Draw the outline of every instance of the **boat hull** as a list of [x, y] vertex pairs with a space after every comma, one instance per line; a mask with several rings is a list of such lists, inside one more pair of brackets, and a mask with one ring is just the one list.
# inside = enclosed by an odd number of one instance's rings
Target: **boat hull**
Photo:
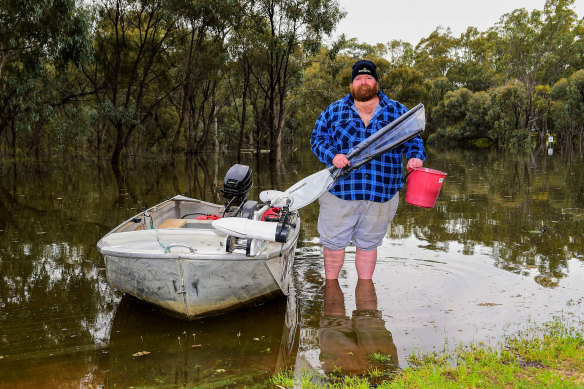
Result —
[[[129, 230], [123, 223], [103, 238], [97, 245], [105, 258], [106, 278], [111, 287], [154, 305], [177, 316], [193, 319], [235, 310], [247, 306], [260, 304], [266, 300], [288, 293], [294, 254], [299, 233], [300, 223], [299, 217], [287, 243], [263, 242], [261, 252], [251, 256], [240, 250], [225, 252], [225, 235], [213, 229], [210, 222], [197, 222], [197, 227], [165, 230], [150, 229]], [[165, 253], [161, 241], [174, 248]], [[169, 209], [159, 204], [156, 208]]]

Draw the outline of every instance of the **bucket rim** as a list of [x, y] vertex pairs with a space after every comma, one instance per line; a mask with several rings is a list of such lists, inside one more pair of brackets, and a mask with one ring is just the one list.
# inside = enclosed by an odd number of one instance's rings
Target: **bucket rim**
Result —
[[421, 167], [419, 168], [415, 168], [409, 173], [413, 173], [415, 171], [420, 171], [428, 173], [442, 175], [446, 176], [448, 174], [445, 172], [440, 171], [433, 169], [432, 169], [425, 167]]

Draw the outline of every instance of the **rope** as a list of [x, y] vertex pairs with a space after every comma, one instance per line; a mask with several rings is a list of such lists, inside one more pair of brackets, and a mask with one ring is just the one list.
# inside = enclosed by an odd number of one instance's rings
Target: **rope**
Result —
[[150, 228], [155, 230], [155, 232], [156, 238], [159, 244], [163, 249], [165, 254], [168, 253], [170, 253], [170, 249], [164, 244], [160, 238], [158, 231], [158, 229], [154, 226], [153, 219], [151, 215], [145, 213], [144, 215], [150, 218]]

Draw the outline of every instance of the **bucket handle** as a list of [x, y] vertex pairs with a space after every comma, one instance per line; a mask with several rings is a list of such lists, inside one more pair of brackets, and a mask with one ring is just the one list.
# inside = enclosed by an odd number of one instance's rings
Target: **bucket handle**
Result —
[[405, 182], [407, 177], [413, 172], [419, 169], [415, 168], [412, 168], [414, 169], [411, 169], [407, 172], [403, 178], [404, 182]]

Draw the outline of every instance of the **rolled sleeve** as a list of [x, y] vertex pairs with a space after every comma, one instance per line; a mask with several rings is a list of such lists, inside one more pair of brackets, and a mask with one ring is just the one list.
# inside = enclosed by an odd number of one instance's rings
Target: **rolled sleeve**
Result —
[[404, 144], [405, 154], [407, 160], [414, 158], [417, 158], [423, 161], [426, 159], [426, 155], [425, 150], [421, 136], [416, 136]]

